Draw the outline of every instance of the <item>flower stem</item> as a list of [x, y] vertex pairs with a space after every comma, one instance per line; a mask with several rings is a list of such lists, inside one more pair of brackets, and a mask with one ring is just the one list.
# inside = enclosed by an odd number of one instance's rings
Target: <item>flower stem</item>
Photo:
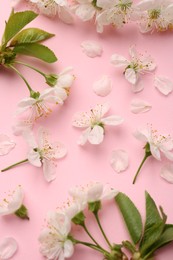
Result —
[[14, 167], [23, 163], [28, 162], [28, 159], [24, 159], [24, 160], [18, 162], [5, 168], [0, 171], [3, 172], [4, 172]]
[[45, 77], [45, 73], [44, 73], [38, 69], [29, 64], [25, 63], [21, 61], [16, 60], [15, 62], [16, 64], [20, 64], [32, 69], [33, 70], [37, 72], [43, 76]]
[[100, 229], [102, 234], [110, 248], [112, 248], [112, 246], [104, 231], [101, 224], [98, 214], [98, 212], [94, 213], [94, 215], [96, 219], [98, 225]]
[[146, 154], [145, 155], [137, 171], [133, 180], [133, 184], [135, 184], [137, 177], [143, 165], [146, 160], [151, 154], [144, 153]]
[[34, 93], [34, 92], [25, 78], [13, 65], [9, 65], [10, 68], [12, 69], [22, 78], [26, 85], [30, 93], [30, 94]]

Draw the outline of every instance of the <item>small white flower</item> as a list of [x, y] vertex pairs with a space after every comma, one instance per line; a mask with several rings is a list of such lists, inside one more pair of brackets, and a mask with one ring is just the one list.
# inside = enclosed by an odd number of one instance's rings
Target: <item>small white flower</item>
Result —
[[130, 108], [131, 112], [135, 114], [144, 113], [150, 110], [151, 110], [152, 106], [147, 102], [143, 100], [139, 99], [133, 99], [131, 102], [131, 106]]
[[61, 20], [66, 23], [69, 24], [73, 23], [73, 18], [71, 12], [70, 14], [70, 9], [66, 0], [28, 0], [35, 6], [36, 6], [40, 13], [41, 13], [48, 16], [53, 17], [54, 17], [57, 13], [60, 19]]
[[64, 145], [58, 142], [51, 142], [50, 137], [50, 136], [47, 130], [41, 127], [40, 126], [38, 133], [38, 145], [36, 142], [32, 132], [31, 131], [27, 131], [23, 134], [29, 146], [28, 159], [31, 164], [37, 167], [39, 167], [43, 166], [43, 171], [45, 179], [49, 182], [55, 179], [56, 177], [56, 163], [57, 159], [63, 158], [66, 154], [67, 150]]
[[48, 220], [47, 227], [43, 229], [39, 237], [40, 246], [40, 250], [41, 254], [49, 259], [56, 260], [56, 259], [63, 260], [66, 258], [70, 258], [73, 254], [74, 250], [74, 247], [72, 242], [68, 237], [69, 234], [71, 229], [71, 222], [67, 216], [65, 214], [56, 212], [50, 212], [48, 216]]
[[19, 186], [10, 194], [9, 194], [7, 198], [3, 199], [3, 200], [0, 204], [0, 214], [1, 216], [6, 215], [15, 214], [21, 207], [23, 203], [24, 196], [24, 192], [21, 186]]
[[143, 89], [143, 85], [141, 83], [140, 76], [141, 74], [145, 74], [154, 70], [155, 70], [156, 66], [151, 56], [145, 56], [137, 52], [134, 46], [131, 46], [129, 50], [130, 60], [128, 60], [124, 57], [118, 54], [113, 54], [111, 57], [111, 63], [117, 67], [122, 67], [124, 70], [124, 72], [123, 72], [127, 81], [132, 84], [134, 93], [135, 92], [138, 92], [142, 90]]
[[15, 239], [11, 237], [7, 237], [3, 239], [0, 243], [0, 259], [3, 260], [11, 259], [16, 252], [18, 248], [18, 245]]
[[161, 76], [156, 76], [154, 79], [154, 85], [162, 94], [166, 95], [170, 94], [173, 90], [173, 83], [169, 78]]
[[25, 112], [28, 113], [29, 113], [28, 120], [31, 123], [35, 121], [41, 117], [47, 117], [52, 111], [52, 107], [51, 109], [52, 104], [63, 104], [64, 98], [64, 91], [59, 91], [58, 94], [55, 90], [54, 92], [54, 88], [47, 88], [40, 94], [41, 93], [37, 93], [33, 94], [36, 96], [32, 97], [28, 97], [21, 100], [18, 104], [18, 108], [16, 112], [17, 114], [21, 114]]
[[161, 151], [165, 156], [166, 158], [172, 161], [173, 161], [173, 138], [172, 140], [171, 136], [167, 136], [159, 135], [157, 130], [154, 130], [150, 127], [139, 130], [137, 130], [134, 134], [134, 135], [137, 139], [141, 141], [149, 144], [151, 153], [155, 159], [156, 158], [157, 160], [161, 160]]
[[111, 92], [112, 88], [112, 82], [109, 76], [105, 75], [103, 75], [99, 80], [93, 83], [93, 90], [95, 93], [96, 94], [99, 96], [105, 97], [106, 96]]
[[172, 163], [168, 163], [170, 164], [167, 164], [162, 167], [160, 176], [168, 182], [173, 184], [173, 165]]
[[83, 145], [87, 142], [87, 140], [92, 144], [96, 144], [94, 145], [100, 144], [103, 140], [105, 132], [105, 125], [110, 125], [115, 126], [119, 125], [123, 122], [123, 118], [119, 116], [115, 115], [107, 116], [109, 117], [104, 117], [104, 116], [108, 111], [110, 107], [108, 103], [104, 103], [106, 104], [99, 104], [97, 105], [92, 109], [88, 112], [76, 113], [74, 116], [72, 124], [73, 126], [81, 128], [86, 128], [86, 129], [82, 134], [79, 139], [79, 140], [78, 144]]
[[111, 159], [110, 163], [113, 169], [118, 173], [119, 173], [126, 170], [128, 168], [129, 162], [129, 158], [127, 152], [123, 150], [115, 150], [112, 152]]
[[136, 20], [139, 26], [140, 31], [143, 33], [152, 32], [155, 30], [160, 31], [164, 31], [170, 29], [172, 29], [173, 23], [173, 4], [171, 0], [142, 0], [137, 4], [135, 8], [136, 10], [134, 11], [135, 13]]
[[83, 51], [88, 57], [93, 58], [99, 56], [101, 56], [103, 51], [102, 47], [101, 46], [98, 42], [94, 41], [85, 41], [81, 43], [81, 46]]
[[16, 144], [15, 145], [14, 141], [12, 141], [10, 137], [4, 134], [0, 134], [0, 155], [5, 155], [9, 153], [15, 146]]

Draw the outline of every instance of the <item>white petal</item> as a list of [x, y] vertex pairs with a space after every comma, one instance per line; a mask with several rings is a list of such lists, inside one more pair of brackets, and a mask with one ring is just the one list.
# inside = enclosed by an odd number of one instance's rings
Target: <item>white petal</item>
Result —
[[113, 54], [111, 57], [111, 63], [117, 67], [124, 67], [124, 68], [129, 65], [129, 61], [124, 57], [120, 55], [116, 54]]
[[43, 162], [43, 170], [44, 176], [47, 182], [53, 181], [56, 177], [56, 170], [57, 168], [55, 163], [54, 162], [54, 161], [44, 159]]
[[118, 191], [113, 188], [111, 188], [106, 185], [104, 188], [103, 193], [101, 199], [104, 200], [110, 200], [115, 197], [118, 193]]
[[84, 53], [89, 57], [93, 58], [99, 56], [101, 56], [103, 51], [103, 50], [99, 43], [95, 41], [85, 41], [81, 43], [81, 46]]
[[137, 130], [133, 133], [134, 137], [143, 142], [146, 142], [146, 144], [149, 140], [149, 134], [148, 129], [139, 129], [141, 130]]
[[93, 85], [93, 91], [99, 96], [105, 97], [106, 96], [111, 92], [112, 88], [112, 82], [110, 78], [111, 77], [109, 77], [106, 75], [104, 75], [100, 80], [96, 81]]
[[131, 102], [131, 107], [130, 109], [132, 113], [136, 114], [143, 113], [149, 111], [152, 107], [149, 103], [143, 100], [139, 99], [133, 99]]
[[24, 191], [21, 186], [18, 186], [15, 191], [14, 191], [12, 200], [11, 201], [8, 206], [9, 211], [13, 212], [13, 213], [17, 211], [21, 206], [23, 202], [24, 196]]
[[72, 74], [63, 74], [58, 77], [58, 81], [57, 83], [58, 87], [67, 88], [71, 87], [72, 83], [73, 83], [75, 78], [74, 77]]
[[100, 183], [92, 183], [91, 186], [89, 186], [87, 194], [88, 196], [87, 195], [88, 199], [87, 197], [88, 202], [94, 202], [100, 200], [103, 192], [103, 185]]
[[161, 174], [160, 174], [163, 179], [164, 179], [170, 183], [172, 183], [173, 185], [173, 164], [166, 164], [168, 165], [164, 165], [161, 170]]
[[129, 158], [127, 152], [123, 150], [114, 150], [112, 153], [110, 163], [113, 169], [118, 173], [119, 173], [126, 170], [128, 168], [129, 164]]
[[135, 76], [137, 76], [137, 80], [135, 84], [136, 85], [132, 85], [132, 91], [135, 93], [142, 91], [144, 87], [143, 81], [139, 78], [138, 79], [138, 75]]
[[62, 6], [64, 7], [59, 7], [58, 10], [58, 15], [61, 21], [62, 20], [64, 23], [68, 24], [72, 24], [74, 20], [72, 14], [71, 15], [70, 11], [68, 7], [66, 7]]
[[157, 146], [154, 145], [150, 143], [150, 149], [151, 153], [155, 159], [160, 160], [161, 160], [160, 152]]
[[17, 243], [15, 239], [11, 237], [6, 237], [8, 238], [4, 238], [3, 241], [0, 242], [0, 258], [1, 260], [10, 259], [16, 252], [18, 247]]
[[63, 144], [59, 142], [55, 142], [51, 144], [52, 149], [53, 147], [54, 152], [53, 157], [57, 159], [63, 158], [67, 153], [67, 149], [64, 144]]
[[13, 134], [17, 136], [21, 135], [25, 132], [29, 130], [30, 132], [33, 126], [33, 121], [25, 120], [21, 120], [23, 119], [19, 120], [12, 126]]
[[91, 123], [91, 114], [88, 112], [79, 112], [75, 113], [75, 114], [72, 119], [72, 124], [73, 126], [82, 128], [85, 127], [89, 127]]
[[84, 21], [88, 21], [92, 19], [95, 13], [95, 9], [92, 5], [88, 4], [81, 4], [76, 10], [76, 14], [80, 19]]
[[128, 81], [132, 84], [136, 84], [137, 80], [137, 75], [135, 71], [131, 68], [127, 68], [129, 69], [126, 69], [125, 73], [125, 77], [127, 80]]
[[79, 145], [83, 145], [87, 142], [90, 131], [91, 133], [91, 128], [90, 127], [88, 128], [84, 131], [82, 133], [80, 137], [79, 138], [78, 143]]
[[106, 125], [110, 125], [115, 126], [122, 124], [124, 120], [121, 116], [120, 116], [113, 115], [109, 116], [105, 118], [104, 118], [100, 121], [102, 122]]
[[90, 132], [88, 136], [88, 140], [91, 144], [95, 144], [95, 145], [99, 144], [103, 141], [104, 135], [104, 131], [103, 127], [101, 127], [97, 125], [90, 131]]
[[110, 107], [110, 103], [108, 102], [107, 102], [103, 104], [97, 104], [92, 110], [95, 116], [100, 119], [109, 111]]
[[1, 134], [0, 135], [0, 155], [5, 155], [9, 153], [15, 146], [15, 144], [7, 135]]
[[154, 81], [154, 85], [162, 94], [166, 95], [170, 94], [173, 90], [173, 82], [169, 79], [167, 77], [157, 76], [159, 77], [155, 77]]
[[37, 167], [41, 167], [42, 164], [40, 158], [40, 154], [32, 149], [28, 152], [28, 159], [31, 164]]
[[65, 258], [69, 258], [73, 255], [74, 251], [74, 247], [72, 241], [70, 240], [66, 240], [64, 244], [64, 256]]

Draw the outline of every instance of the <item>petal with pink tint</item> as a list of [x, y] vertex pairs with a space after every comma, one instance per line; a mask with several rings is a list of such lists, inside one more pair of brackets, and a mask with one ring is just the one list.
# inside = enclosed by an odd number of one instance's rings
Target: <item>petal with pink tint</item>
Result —
[[128, 66], [129, 65], [129, 61], [124, 57], [118, 54], [114, 54], [111, 56], [111, 60], [110, 60], [112, 64], [116, 66], [117, 67], [124, 67], [124, 68]]
[[118, 173], [119, 173], [126, 170], [128, 167], [129, 163], [129, 159], [128, 155], [126, 151], [119, 149], [121, 150], [114, 150], [112, 153], [110, 163], [113, 169]]
[[16, 252], [18, 247], [17, 243], [15, 239], [11, 237], [6, 237], [8, 238], [4, 238], [3, 241], [0, 242], [0, 258], [1, 260], [10, 259]]
[[155, 77], [154, 81], [154, 85], [162, 94], [166, 95], [170, 94], [173, 90], [173, 83], [169, 78], [161, 76], [157, 76], [159, 77]]
[[168, 182], [173, 184], [173, 164], [167, 164], [162, 167], [160, 176]]
[[83, 51], [88, 57], [93, 58], [99, 56], [101, 56], [103, 52], [103, 50], [100, 44], [94, 41], [85, 41], [81, 43], [81, 46]]
[[147, 102], [143, 100], [139, 99], [134, 99], [131, 101], [131, 105], [130, 108], [131, 112], [135, 114], [144, 113], [150, 110], [151, 110], [152, 106]]
[[99, 96], [105, 97], [106, 96], [111, 92], [112, 88], [112, 82], [109, 76], [105, 75], [103, 75], [100, 80], [99, 80], [95, 82], [94, 82], [93, 86], [93, 90], [95, 93], [96, 94]]
[[8, 136], [4, 134], [0, 134], [0, 155], [5, 155], [9, 153], [15, 146], [16, 145]]

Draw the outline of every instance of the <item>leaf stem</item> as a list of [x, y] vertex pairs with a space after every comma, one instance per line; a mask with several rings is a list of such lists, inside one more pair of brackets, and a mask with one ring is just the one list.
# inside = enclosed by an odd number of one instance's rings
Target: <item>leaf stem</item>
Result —
[[10, 68], [12, 69], [22, 78], [26, 85], [30, 93], [30, 94], [34, 93], [34, 92], [25, 78], [13, 65], [9, 65]]
[[104, 238], [106, 241], [109, 247], [112, 248], [112, 246], [104, 231], [101, 224], [98, 214], [98, 212], [94, 213], [94, 215], [96, 219], [98, 225]]
[[20, 64], [32, 69], [33, 70], [37, 72], [43, 76], [45, 77], [45, 75], [47, 75], [38, 69], [29, 64], [25, 63], [21, 61], [15, 60], [15, 61], [16, 64]]
[[4, 172], [14, 167], [23, 163], [28, 162], [28, 159], [23, 159], [25, 160], [20, 161], [5, 168], [0, 171], [3, 172]]

